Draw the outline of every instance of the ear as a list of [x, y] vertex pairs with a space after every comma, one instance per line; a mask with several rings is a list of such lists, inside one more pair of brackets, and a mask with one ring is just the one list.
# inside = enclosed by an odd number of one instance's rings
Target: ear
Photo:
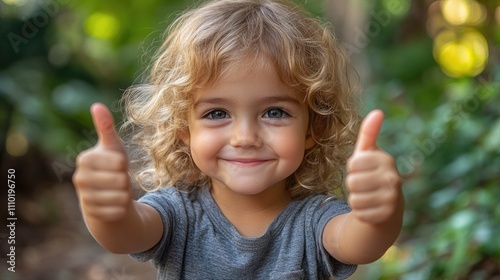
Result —
[[307, 136], [306, 134], [305, 145], [305, 150], [307, 150], [313, 148], [316, 144], [316, 143], [313, 137], [309, 134]]

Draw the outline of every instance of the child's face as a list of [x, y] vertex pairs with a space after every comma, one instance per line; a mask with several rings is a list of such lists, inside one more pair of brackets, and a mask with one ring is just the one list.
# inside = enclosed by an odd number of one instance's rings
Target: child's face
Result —
[[240, 194], [250, 195], [257, 194], [274, 187], [285, 187], [285, 179], [296, 171], [303, 159], [305, 149], [311, 148], [315, 142], [307, 135], [308, 119], [308, 106], [302, 102], [303, 96], [282, 84], [274, 68], [268, 62], [251, 65], [240, 63], [231, 68], [213, 87], [195, 93], [194, 105], [189, 122], [189, 139], [185, 141], [190, 147], [193, 160], [199, 169], [210, 177], [214, 188], [227, 188]]

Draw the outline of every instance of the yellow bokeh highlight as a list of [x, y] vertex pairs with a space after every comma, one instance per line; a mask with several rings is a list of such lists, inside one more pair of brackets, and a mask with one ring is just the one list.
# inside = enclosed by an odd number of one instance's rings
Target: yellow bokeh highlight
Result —
[[85, 29], [86, 33], [93, 37], [101, 39], [108, 40], [113, 39], [118, 34], [120, 27], [120, 23], [117, 18], [113, 15], [109, 13], [99, 12], [95, 12], [88, 17], [85, 23]]
[[481, 73], [484, 69], [488, 60], [488, 45], [486, 40], [482, 34], [473, 29], [467, 29], [459, 32], [447, 30], [443, 31], [437, 35], [434, 41], [434, 45], [433, 54], [436, 60], [447, 75], [451, 77], [474, 77]]
[[5, 147], [8, 154], [15, 157], [19, 157], [24, 155], [27, 153], [28, 149], [29, 146], [28, 141], [25, 136], [21, 133], [17, 132], [12, 132], [8, 134], [6, 141], [6, 147]]
[[471, 2], [471, 9], [469, 15], [469, 17], [467, 23], [473, 25], [478, 25], [482, 23], [486, 20], [487, 16], [487, 11], [485, 6], [475, 1]]
[[396, 262], [401, 261], [407, 260], [410, 256], [410, 252], [406, 249], [392, 245], [379, 260], [383, 263], [388, 264]]
[[441, 0], [441, 8], [443, 16], [448, 23], [452, 25], [476, 25], [482, 23], [486, 18], [486, 8], [481, 4], [474, 0]]
[[460, 25], [466, 23], [469, 16], [470, 10], [470, 1], [466, 0], [443, 0], [441, 3], [442, 12], [445, 19], [451, 24], [456, 25]]
[[26, 4], [28, 0], [3, 0], [1, 1], [8, 5], [12, 5], [21, 6]]

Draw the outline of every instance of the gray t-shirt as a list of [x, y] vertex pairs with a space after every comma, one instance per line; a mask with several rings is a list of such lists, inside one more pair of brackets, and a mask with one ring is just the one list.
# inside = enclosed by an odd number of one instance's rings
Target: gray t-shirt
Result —
[[325, 226], [331, 218], [350, 211], [349, 207], [343, 200], [331, 199], [325, 195], [313, 195], [300, 200], [293, 200], [288, 204], [260, 237], [248, 238], [241, 236], [230, 222], [224, 216], [213, 199], [207, 187], [188, 193], [179, 191], [171, 186], [145, 195], [139, 201], [150, 205], [158, 211], [164, 224], [165, 231], [159, 243], [147, 251], [130, 255], [135, 259], [143, 262], [151, 260], [158, 270], [158, 279], [328, 279], [331, 275], [336, 279], [345, 279], [354, 273], [356, 266], [343, 264], [331, 257], [322, 245], [322, 233]]

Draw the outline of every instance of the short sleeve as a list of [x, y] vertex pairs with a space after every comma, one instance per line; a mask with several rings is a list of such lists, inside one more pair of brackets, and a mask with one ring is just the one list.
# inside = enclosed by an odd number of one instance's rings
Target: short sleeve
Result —
[[328, 197], [319, 203], [317, 215], [317, 224], [315, 234], [315, 238], [318, 243], [317, 247], [319, 251], [320, 258], [324, 267], [334, 279], [345, 279], [352, 275], [357, 270], [357, 265], [345, 264], [332, 257], [323, 246], [323, 232], [326, 225], [331, 219], [339, 215], [347, 213], [351, 211], [350, 207], [345, 201], [331, 197]]
[[182, 199], [181, 199], [177, 190], [171, 186], [157, 191], [148, 193], [139, 199], [139, 202], [149, 205], [155, 209], [159, 214], [163, 223], [163, 234], [159, 242], [154, 246], [148, 250], [130, 255], [135, 260], [142, 262], [153, 260], [153, 263], [162, 262], [166, 257], [167, 252], [169, 252], [169, 244], [171, 244], [172, 234], [172, 229], [178, 227], [178, 223], [182, 222], [182, 216], [179, 210]]

